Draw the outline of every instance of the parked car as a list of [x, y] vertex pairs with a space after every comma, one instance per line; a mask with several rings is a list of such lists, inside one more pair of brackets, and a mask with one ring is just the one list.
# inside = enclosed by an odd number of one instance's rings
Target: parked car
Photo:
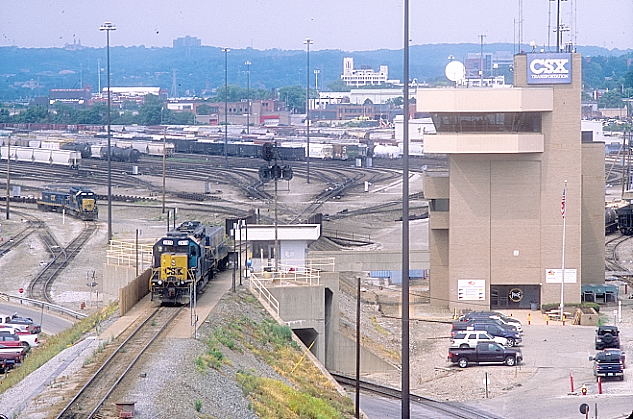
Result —
[[589, 358], [589, 360], [594, 361], [593, 370], [594, 375], [598, 380], [598, 377], [611, 378], [619, 378], [622, 382], [624, 379], [624, 365], [623, 352], [617, 349], [606, 349]]
[[500, 344], [506, 347], [507, 343], [507, 339], [503, 337], [495, 337], [490, 335], [485, 331], [470, 331], [458, 332], [452, 340], [451, 347], [465, 348], [474, 347], [480, 342], [488, 342], [492, 341]]
[[448, 360], [452, 363], [456, 364], [461, 368], [466, 368], [469, 364], [492, 363], [501, 363], [511, 367], [523, 361], [522, 354], [520, 350], [512, 348], [505, 348], [500, 344], [493, 342], [480, 342], [473, 348], [449, 348]]
[[24, 332], [17, 328], [10, 326], [0, 326], [0, 335], [17, 335], [21, 342], [22, 346], [31, 347], [35, 347], [39, 346], [39, 340], [37, 334], [33, 334], [29, 332]]
[[499, 324], [483, 323], [473, 324], [473, 330], [484, 331], [493, 336], [506, 338], [507, 342], [507, 346], [512, 347], [519, 345], [522, 341], [521, 335], [515, 330], [510, 329], [497, 325]]
[[465, 321], [470, 321], [478, 319], [490, 319], [497, 320], [506, 325], [515, 327], [519, 332], [523, 331], [521, 322], [511, 317], [505, 315], [501, 313], [490, 311], [478, 311], [476, 312], [470, 312], [465, 314], [461, 316], [460, 320]]
[[17, 347], [11, 347], [4, 344], [6, 342], [0, 342], [0, 360], [3, 360], [11, 367], [18, 363], [21, 363], [26, 355], [25, 348], [21, 346]]
[[596, 331], [595, 342], [595, 346], [596, 350], [601, 350], [607, 348], [620, 348], [619, 329], [615, 326], [599, 326]]
[[0, 325], [6, 325], [18, 327], [23, 331], [29, 332], [33, 334], [37, 334], [41, 332], [41, 326], [34, 323], [31, 318], [21, 317], [16, 314], [9, 316], [4, 316], [0, 317]]

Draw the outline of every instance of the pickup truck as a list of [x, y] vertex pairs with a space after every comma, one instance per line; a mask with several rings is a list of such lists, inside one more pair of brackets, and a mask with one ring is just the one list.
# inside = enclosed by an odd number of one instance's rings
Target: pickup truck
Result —
[[461, 368], [466, 368], [469, 364], [492, 363], [502, 363], [508, 366], [513, 366], [523, 361], [521, 350], [505, 348], [501, 345], [494, 342], [481, 342], [474, 348], [449, 348], [448, 361], [457, 365]]
[[22, 347], [19, 348], [6, 346], [0, 343], [0, 361], [4, 361], [9, 367], [11, 367], [18, 363], [22, 362], [26, 354], [25, 349]]
[[608, 349], [597, 353], [595, 356], [589, 357], [589, 360], [594, 361], [593, 370], [594, 375], [598, 380], [598, 377], [613, 378], [619, 378], [622, 382], [624, 379], [624, 353], [617, 349]]
[[32, 334], [28, 332], [23, 332], [18, 328], [0, 326], [0, 336], [13, 335], [17, 336], [21, 344], [26, 347], [30, 348], [39, 346], [39, 340], [37, 334]]

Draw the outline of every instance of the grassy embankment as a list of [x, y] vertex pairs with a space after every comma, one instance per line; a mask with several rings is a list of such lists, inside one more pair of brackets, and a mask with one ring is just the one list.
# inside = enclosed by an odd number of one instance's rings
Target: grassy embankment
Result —
[[55, 335], [48, 337], [44, 343], [38, 347], [33, 349], [30, 354], [24, 361], [21, 366], [14, 369], [0, 381], [0, 394], [18, 383], [31, 373], [50, 360], [65, 349], [77, 342], [81, 339], [83, 335], [92, 330], [115, 311], [118, 307], [118, 303], [114, 303], [107, 306], [98, 312], [91, 315], [74, 324], [71, 328], [65, 330]]
[[[237, 370], [236, 379], [249, 399], [253, 410], [260, 418], [282, 418], [301, 417], [324, 418], [341, 418], [353, 416], [354, 409], [353, 402], [348, 398], [339, 394], [332, 384], [312, 362], [306, 359], [303, 351], [292, 339], [292, 332], [289, 327], [280, 325], [270, 318], [265, 318], [259, 322], [242, 315], [237, 314], [220, 327], [216, 327], [207, 341], [208, 350], [196, 359], [196, 365], [201, 372], [208, 368], [220, 369], [229, 361], [222, 351], [227, 350], [242, 352], [248, 351], [273, 368], [283, 379], [274, 379], [257, 376], [255, 371]], [[258, 304], [252, 296], [243, 294], [241, 303]]]

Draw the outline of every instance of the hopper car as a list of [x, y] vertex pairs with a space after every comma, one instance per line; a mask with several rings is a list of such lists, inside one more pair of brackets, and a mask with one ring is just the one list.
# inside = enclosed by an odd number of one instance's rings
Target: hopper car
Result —
[[36, 202], [39, 209], [46, 211], [62, 212], [63, 211], [75, 217], [86, 221], [98, 219], [98, 209], [94, 192], [87, 188], [79, 186], [80, 187], [72, 187], [67, 190], [46, 190], [42, 191], [41, 196]]
[[174, 230], [170, 231], [153, 245], [153, 263], [149, 286], [152, 300], [155, 298], [166, 304], [189, 304], [194, 291], [198, 293], [202, 291], [208, 282], [214, 277], [217, 272], [225, 268], [228, 261], [229, 249], [225, 241], [225, 232], [223, 226], [208, 226], [198, 221], [186, 221]]

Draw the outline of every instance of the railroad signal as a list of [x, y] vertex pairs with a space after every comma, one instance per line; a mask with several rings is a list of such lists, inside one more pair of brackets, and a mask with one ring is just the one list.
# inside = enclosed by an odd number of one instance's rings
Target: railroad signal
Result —
[[262, 149], [262, 158], [267, 161], [269, 162], [273, 160], [274, 156], [274, 145], [271, 143], [264, 143]]
[[261, 166], [259, 169], [259, 177], [262, 182], [266, 182], [268, 181], [277, 179], [277, 180], [281, 179], [289, 181], [293, 178], [293, 171], [291, 167], [287, 165], [283, 166], [275, 165], [270, 166]]
[[24, 293], [24, 288], [20, 287], [18, 290], [18, 291], [20, 294]]

